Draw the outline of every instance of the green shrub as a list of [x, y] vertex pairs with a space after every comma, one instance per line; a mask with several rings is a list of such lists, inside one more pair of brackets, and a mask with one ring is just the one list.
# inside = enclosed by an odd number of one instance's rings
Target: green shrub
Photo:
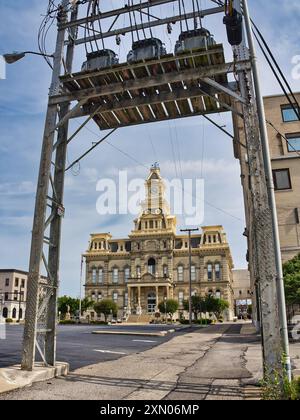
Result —
[[108, 325], [108, 322], [102, 321], [91, 321], [90, 324], [93, 325]]
[[199, 319], [201, 320], [197, 320], [195, 323], [199, 325], [210, 325], [212, 324], [212, 320], [208, 319]]
[[263, 391], [262, 396], [263, 400], [275, 400], [296, 401], [296, 400], [300, 401], [300, 378], [291, 382], [288, 381], [286, 376], [283, 381], [283, 386], [282, 388], [281, 383], [279, 375], [275, 375], [275, 379], [271, 380], [271, 379], [266, 378], [261, 384]]
[[13, 319], [9, 318], [7, 318], [6, 321], [6, 323], [13, 323], [14, 322]]
[[73, 325], [77, 324], [77, 322], [73, 320], [62, 320], [58, 323], [61, 325]]

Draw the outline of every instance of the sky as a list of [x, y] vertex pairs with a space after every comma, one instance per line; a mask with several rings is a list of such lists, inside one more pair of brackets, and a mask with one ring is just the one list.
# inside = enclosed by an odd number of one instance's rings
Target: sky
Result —
[[[244, 209], [240, 178], [239, 162], [234, 159], [232, 141], [200, 116], [182, 120], [121, 129], [99, 147], [81, 163], [80, 170], [67, 173], [64, 205], [66, 210], [63, 226], [60, 278], [60, 294], [79, 296], [79, 286], [81, 254], [87, 250], [90, 232], [109, 232], [116, 237], [126, 237], [133, 228], [133, 215], [101, 216], [96, 212], [96, 203], [100, 193], [96, 189], [97, 182], [104, 178], [117, 179], [119, 171], [128, 171], [129, 180], [137, 177], [146, 178], [153, 162], [160, 162], [162, 176], [170, 180], [178, 176], [193, 179], [203, 177], [205, 184], [205, 215], [202, 225], [223, 225], [228, 237], [236, 268], [246, 268], [246, 241], [242, 235], [245, 226]], [[44, 60], [36, 56], [28, 56], [23, 60], [7, 67], [7, 80], [0, 80], [0, 268], [13, 268], [28, 270], [28, 265], [35, 194], [42, 138], [51, 72]], [[300, 55], [300, 0], [249, 0], [250, 11], [256, 23], [263, 32], [275, 56], [294, 90], [300, 91], [299, 80], [292, 80], [292, 60], [295, 55]], [[37, 50], [37, 31], [49, 1], [43, 0], [0, 0], [0, 54], [13, 51]], [[68, 152], [68, 162], [72, 162], [104, 134], [92, 123], [73, 142]], [[203, 25], [213, 33], [217, 42], [224, 42], [227, 61], [232, 59], [231, 50], [227, 42], [221, 15], [203, 19]], [[259, 52], [260, 77], [264, 96], [282, 92]], [[172, 50], [179, 33], [178, 24], [169, 38], [165, 31], [154, 33], [165, 42], [168, 52]], [[112, 42], [105, 44], [118, 52], [121, 61], [125, 61], [126, 52], [130, 49], [131, 37], [126, 37], [119, 48]], [[213, 115], [213, 119], [231, 132], [232, 127], [230, 114]], [[48, 52], [54, 52], [55, 24], [48, 35]], [[84, 50], [80, 49], [76, 55], [75, 70], [79, 71], [84, 58]], [[106, 7], [123, 5], [122, 0], [111, 0], [104, 3]], [[168, 16], [172, 11], [170, 5], [155, 12]], [[201, 0], [202, 7], [214, 7], [213, 1]], [[184, 217], [178, 217], [178, 229], [184, 227]], [[71, 124], [71, 131], [75, 129], [77, 125]]]

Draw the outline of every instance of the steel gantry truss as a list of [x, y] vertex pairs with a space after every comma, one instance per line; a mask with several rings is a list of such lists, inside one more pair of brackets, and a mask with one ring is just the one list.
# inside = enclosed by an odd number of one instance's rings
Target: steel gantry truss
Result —
[[[56, 339], [57, 295], [59, 284], [59, 268], [62, 219], [64, 215], [64, 185], [67, 149], [69, 144], [83, 127], [92, 120], [103, 130], [113, 130], [123, 127], [198, 115], [206, 117], [211, 113], [231, 112], [234, 117], [243, 121], [245, 136], [245, 148], [248, 156], [251, 190], [251, 203], [248, 209], [250, 252], [252, 274], [259, 285], [262, 321], [264, 360], [268, 372], [281, 371], [281, 359], [282, 353], [277, 292], [278, 270], [274, 248], [274, 224], [267, 181], [269, 176], [266, 172], [264, 163], [266, 146], [262, 141], [262, 121], [258, 120], [257, 95], [253, 81], [254, 63], [246, 43], [246, 34], [240, 47], [234, 47], [234, 61], [226, 63], [222, 44], [203, 49], [188, 51], [176, 56], [172, 54], [132, 64], [118, 64], [104, 70], [83, 71], [75, 74], [72, 69], [75, 47], [88, 41], [88, 38], [78, 38], [79, 28], [94, 21], [110, 18], [114, 21], [108, 31], [94, 34], [93, 40], [107, 38], [132, 31], [132, 27], [113, 28], [121, 15], [136, 10], [148, 15], [149, 19], [143, 26], [149, 28], [183, 20], [182, 15], [159, 19], [148, 11], [162, 4], [172, 3], [176, 0], [152, 0], [82, 18], [78, 14], [81, 2], [70, 8], [69, 0], [62, 0], [58, 16], [58, 28], [53, 70], [41, 157], [32, 234], [22, 366], [26, 370], [33, 370], [36, 358], [36, 349], [45, 364], [53, 366], [56, 362]], [[223, 13], [225, 9], [221, 6], [195, 12], [198, 17]], [[83, 117], [87, 118], [73, 134], [69, 134], [69, 120]], [[245, 14], [246, 0], [235, 0], [235, 9]], [[45, 267], [48, 280], [40, 282], [42, 263]], [[228, 82], [229, 73], [237, 75], [237, 82]], [[232, 141], [241, 143], [236, 135]]]

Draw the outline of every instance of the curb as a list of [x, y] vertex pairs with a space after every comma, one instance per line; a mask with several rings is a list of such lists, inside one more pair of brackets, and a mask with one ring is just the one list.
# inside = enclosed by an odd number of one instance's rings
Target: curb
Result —
[[9, 367], [0, 369], [0, 394], [6, 393], [12, 391], [22, 388], [31, 386], [35, 383], [45, 381], [61, 376], [67, 376], [69, 372], [69, 364], [57, 362], [56, 367], [45, 367], [41, 364], [37, 364], [33, 371], [29, 371], [31, 372], [21, 370], [21, 366], [19, 365]]
[[165, 337], [167, 334], [175, 332], [175, 330], [164, 331], [156, 332], [151, 332], [123, 331], [113, 331], [105, 330], [102, 330], [98, 331], [93, 331], [92, 334], [105, 335], [117, 335], [136, 336], [140, 336], [159, 337]]

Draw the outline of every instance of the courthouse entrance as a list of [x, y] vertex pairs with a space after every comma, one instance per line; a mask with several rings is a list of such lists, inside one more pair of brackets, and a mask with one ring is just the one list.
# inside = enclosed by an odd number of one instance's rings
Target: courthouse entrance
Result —
[[155, 313], [156, 311], [156, 294], [154, 293], [149, 293], [147, 299], [147, 303], [148, 313], [151, 314]]

